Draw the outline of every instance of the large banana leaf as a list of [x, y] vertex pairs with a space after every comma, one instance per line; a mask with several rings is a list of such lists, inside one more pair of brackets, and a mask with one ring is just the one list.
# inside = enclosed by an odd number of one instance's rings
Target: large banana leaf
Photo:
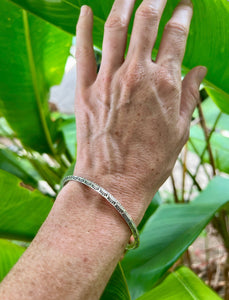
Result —
[[0, 110], [25, 146], [30, 147], [40, 152], [55, 153], [55, 148], [53, 145], [57, 138], [56, 128], [50, 118], [47, 100], [50, 86], [58, 83], [61, 79], [71, 43], [71, 36], [48, 23], [28, 13], [24, 10], [5, 0], [1, 0], [0, 5], [0, 25], [1, 29], [0, 34], [1, 53], [0, 58]]
[[26, 249], [22, 247], [14, 244], [6, 240], [0, 239], [0, 283], [2, 280], [9, 271], [17, 261], [23, 253], [25, 250]]
[[144, 227], [140, 237], [140, 247], [133, 251], [129, 251], [122, 262], [123, 269], [126, 276], [131, 296], [133, 300], [150, 290], [163, 275], [186, 250], [189, 246], [198, 236], [215, 214], [223, 205], [229, 201], [229, 179], [217, 177], [210, 182], [206, 189], [193, 201], [189, 204], [162, 204], [156, 211], [148, 221]]
[[[183, 63], [184, 70], [187, 71], [197, 65], [205, 65], [208, 69], [206, 84], [209, 88], [208, 90], [213, 98], [221, 108], [225, 112], [229, 113], [229, 74], [228, 51], [229, 47], [228, 30], [229, 4], [228, 0], [219, 0], [215, 1], [203, 0], [193, 0], [194, 8], [194, 15], [191, 27], [189, 39], [186, 54]], [[10, 0], [18, 5], [72, 34], [75, 34], [75, 24], [79, 15], [80, 6], [84, 4], [90, 5], [94, 12], [94, 44], [101, 49], [102, 42], [103, 28], [106, 18], [113, 3], [113, 0], [108, 0], [104, 1], [100, 0], [61, 0], [57, 1], [43, 0]], [[160, 26], [158, 41], [155, 48], [158, 49], [159, 43], [165, 23], [171, 15], [174, 8], [177, 4], [179, 0], [169, 0]], [[141, 1], [139, 0], [136, 4], [136, 8]], [[128, 32], [131, 33], [131, 25]]]
[[11, 239], [27, 241], [31, 241], [44, 221], [48, 214], [52, 206], [52, 199], [35, 190], [32, 191], [26, 188], [17, 177], [13, 175], [2, 170], [0, 170], [0, 189], [1, 193], [0, 204], [0, 237]]
[[138, 298], [138, 300], [176, 300], [180, 299], [191, 300], [220, 300], [221, 298], [216, 294], [198, 278], [198, 276], [194, 274], [191, 270], [185, 267], [181, 267], [176, 271], [167, 276], [165, 280], [161, 284], [151, 291]]

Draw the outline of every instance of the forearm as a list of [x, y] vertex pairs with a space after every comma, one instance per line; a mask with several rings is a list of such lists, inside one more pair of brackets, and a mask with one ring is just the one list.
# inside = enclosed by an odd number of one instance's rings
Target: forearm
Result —
[[101, 196], [76, 182], [71, 182], [66, 185], [57, 198], [53, 208], [50, 214], [40, 230], [38, 234], [26, 252], [3, 282], [0, 291], [0, 298], [9, 300], [12, 299], [43, 299], [98, 299], [106, 285], [128, 242], [130, 237], [130, 230], [117, 212]]

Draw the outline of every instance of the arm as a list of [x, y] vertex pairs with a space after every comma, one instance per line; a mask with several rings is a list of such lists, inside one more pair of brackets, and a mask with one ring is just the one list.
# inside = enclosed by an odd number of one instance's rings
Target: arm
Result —
[[[77, 27], [77, 77], [76, 104], [77, 138], [78, 143], [77, 160], [74, 174], [85, 177], [99, 184], [119, 200], [138, 225], [154, 194], [170, 173], [181, 149], [188, 138], [190, 119], [199, 97], [199, 86], [206, 73], [206, 68], [196, 66], [181, 83], [181, 67], [192, 14], [191, 1], [181, 1], [164, 31], [156, 62], [152, 62], [151, 53], [156, 39], [158, 25], [167, 0], [144, 0], [136, 13], [132, 34], [127, 56], [124, 61], [127, 31], [135, 0], [116, 0], [106, 23], [103, 46], [103, 54], [100, 72], [96, 75], [96, 64], [93, 51], [92, 32], [92, 13], [89, 7], [83, 6]], [[92, 190], [76, 182], [70, 182], [62, 189], [48, 217], [28, 249], [2, 283], [0, 290], [0, 299], [25, 299], [98, 299], [106, 285], [130, 238], [129, 228], [114, 209], [100, 196]]]

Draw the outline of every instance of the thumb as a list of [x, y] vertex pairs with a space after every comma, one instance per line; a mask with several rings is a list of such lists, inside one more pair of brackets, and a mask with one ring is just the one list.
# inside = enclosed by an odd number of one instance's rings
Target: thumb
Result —
[[181, 103], [180, 112], [184, 119], [188, 119], [188, 122], [191, 118], [194, 110], [196, 106], [200, 99], [199, 90], [200, 85], [207, 73], [207, 68], [202, 66], [199, 66], [194, 68], [187, 74], [183, 80], [182, 85], [182, 92]]

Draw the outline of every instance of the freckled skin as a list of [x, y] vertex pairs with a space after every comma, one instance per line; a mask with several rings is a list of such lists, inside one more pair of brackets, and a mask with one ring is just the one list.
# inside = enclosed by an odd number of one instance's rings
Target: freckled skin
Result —
[[[136, 224], [139, 224], [153, 196], [159, 187], [170, 174], [178, 154], [188, 138], [191, 116], [199, 97], [199, 86], [206, 73], [206, 67], [197, 67], [191, 70], [181, 83], [181, 66], [192, 15], [192, 6], [190, 1], [184, 0], [178, 5], [165, 28], [156, 60], [152, 61], [151, 57], [161, 16], [167, 0], [143, 0], [136, 13], [130, 42], [126, 59], [124, 59], [128, 26], [135, 0], [116, 0], [106, 23], [103, 45], [103, 55], [99, 74], [95, 73], [97, 69], [93, 48], [92, 34], [93, 18], [91, 8], [83, 6], [77, 26], [77, 48], [76, 52], [77, 66], [76, 109], [77, 137], [77, 161], [74, 174], [87, 178], [102, 186], [117, 198], [132, 217]], [[69, 182], [60, 192], [49, 215], [26, 252], [3, 281], [0, 287], [0, 300], [94, 300], [99, 299], [117, 263], [124, 254], [126, 245], [130, 239], [130, 230], [117, 212], [99, 195], [92, 190], [76, 182]]]

